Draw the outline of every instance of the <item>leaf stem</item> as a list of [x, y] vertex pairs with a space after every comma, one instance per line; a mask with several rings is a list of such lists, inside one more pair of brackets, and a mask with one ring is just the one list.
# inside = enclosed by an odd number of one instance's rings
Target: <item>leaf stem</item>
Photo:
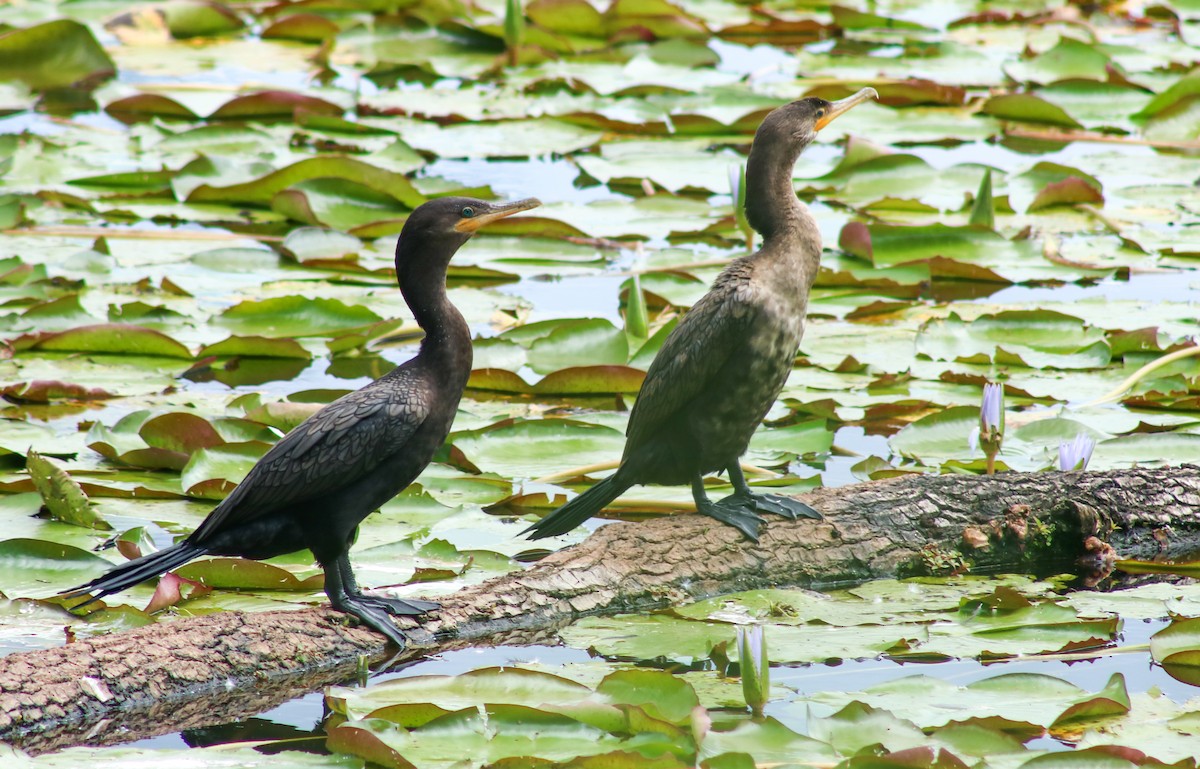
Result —
[[1120, 398], [1145, 377], [1154, 371], [1180, 359], [1200, 355], [1200, 346], [1194, 346], [1185, 348], [1163, 356], [1141, 367], [1112, 390], [1096, 399], [1072, 408], [1076, 410], [1111, 402]]

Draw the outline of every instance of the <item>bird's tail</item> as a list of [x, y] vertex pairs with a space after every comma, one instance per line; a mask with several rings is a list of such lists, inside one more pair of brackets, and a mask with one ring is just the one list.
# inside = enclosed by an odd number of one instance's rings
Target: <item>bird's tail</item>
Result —
[[619, 469], [616, 474], [600, 481], [583, 493], [521, 532], [522, 535], [529, 534], [528, 539], [534, 540], [566, 533], [598, 513], [633, 484], [622, 478]]
[[71, 598], [93, 593], [92, 597], [70, 608], [79, 609], [107, 596], [121, 591], [180, 566], [205, 553], [205, 548], [185, 541], [160, 551], [127, 562], [117, 566], [103, 575], [85, 584], [61, 594], [65, 597]]

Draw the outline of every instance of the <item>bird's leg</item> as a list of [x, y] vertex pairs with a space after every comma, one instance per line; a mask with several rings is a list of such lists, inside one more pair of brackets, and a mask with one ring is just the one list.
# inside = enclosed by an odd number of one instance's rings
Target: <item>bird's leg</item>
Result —
[[364, 594], [358, 586], [347, 556], [344, 556], [337, 561], [337, 566], [343, 587], [347, 596], [359, 600], [364, 603], [398, 616], [423, 614], [440, 607], [438, 603], [414, 599], [407, 599], [389, 598]]
[[747, 500], [729, 497], [715, 504], [707, 497], [701, 475], [697, 472], [692, 481], [691, 488], [698, 512], [738, 529], [746, 538], [758, 542], [758, 532], [762, 519], [755, 513], [752, 505], [747, 504]]
[[384, 635], [401, 649], [405, 648], [407, 640], [403, 633], [391, 620], [387, 611], [367, 600], [365, 596], [349, 594], [343, 580], [343, 573], [350, 573], [347, 554], [342, 554], [331, 562], [322, 564], [325, 572], [325, 590], [333, 608], [356, 617], [365, 625]]
[[757, 512], [775, 514], [793, 520], [803, 517], [822, 521], [824, 516], [808, 505], [786, 496], [770, 494], [757, 494], [752, 492], [744, 477], [739, 462], [735, 459], [727, 467], [731, 483], [735, 490], [734, 494], [722, 501], [722, 503], [736, 499], [752, 505]]

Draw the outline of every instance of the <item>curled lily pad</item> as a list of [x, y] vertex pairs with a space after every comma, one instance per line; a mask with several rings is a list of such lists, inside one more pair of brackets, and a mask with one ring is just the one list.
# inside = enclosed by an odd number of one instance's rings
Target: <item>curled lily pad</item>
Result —
[[53, 517], [64, 522], [99, 530], [110, 530], [112, 526], [93, 510], [87, 496], [76, 481], [69, 476], [61, 467], [30, 449], [26, 458], [26, 466], [32, 480], [42, 498], [46, 508]]

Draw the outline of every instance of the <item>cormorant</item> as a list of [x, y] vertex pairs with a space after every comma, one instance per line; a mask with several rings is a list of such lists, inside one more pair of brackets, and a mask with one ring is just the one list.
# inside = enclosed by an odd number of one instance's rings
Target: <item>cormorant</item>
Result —
[[95, 594], [75, 609], [152, 578], [205, 554], [263, 559], [308, 548], [325, 571], [325, 590], [333, 607], [356, 617], [403, 648], [406, 638], [387, 615], [417, 615], [437, 607], [433, 602], [365, 596], [358, 587], [347, 555], [358, 525], [369, 514], [410, 484], [424, 469], [449, 432], [472, 367], [472, 341], [467, 323], [446, 295], [446, 273], [451, 258], [476, 230], [493, 221], [541, 205], [535, 198], [502, 205], [471, 198], [445, 197], [420, 205], [405, 222], [396, 247], [395, 265], [401, 293], [425, 335], [417, 355], [377, 380], [330, 403], [287, 434], [258, 461], [243, 480], [186, 539], [173, 546], [123, 564], [65, 595]]
[[[764, 239], [758, 252], [734, 260], [666, 338], [648, 371], [630, 415], [623, 457], [617, 471], [524, 531], [534, 540], [567, 532], [594, 515], [632, 485], [650, 483], [668, 485], [690, 483], [698, 511], [734, 527], [756, 541], [761, 512], [796, 517], [822, 518], [813, 508], [783, 496], [751, 493], [738, 463], [753, 434], [779, 394], [791, 370], [802, 336], [809, 292], [819, 267], [822, 245], [817, 222], [796, 196], [792, 180], [795, 161], [821, 128], [851, 108], [878, 94], [866, 87], [850, 97], [832, 103], [819, 98], [805, 98], [771, 111], [757, 130], [747, 162], [745, 205], [748, 222]], [[703, 474], [726, 469], [736, 493], [713, 504], [703, 487]]]

